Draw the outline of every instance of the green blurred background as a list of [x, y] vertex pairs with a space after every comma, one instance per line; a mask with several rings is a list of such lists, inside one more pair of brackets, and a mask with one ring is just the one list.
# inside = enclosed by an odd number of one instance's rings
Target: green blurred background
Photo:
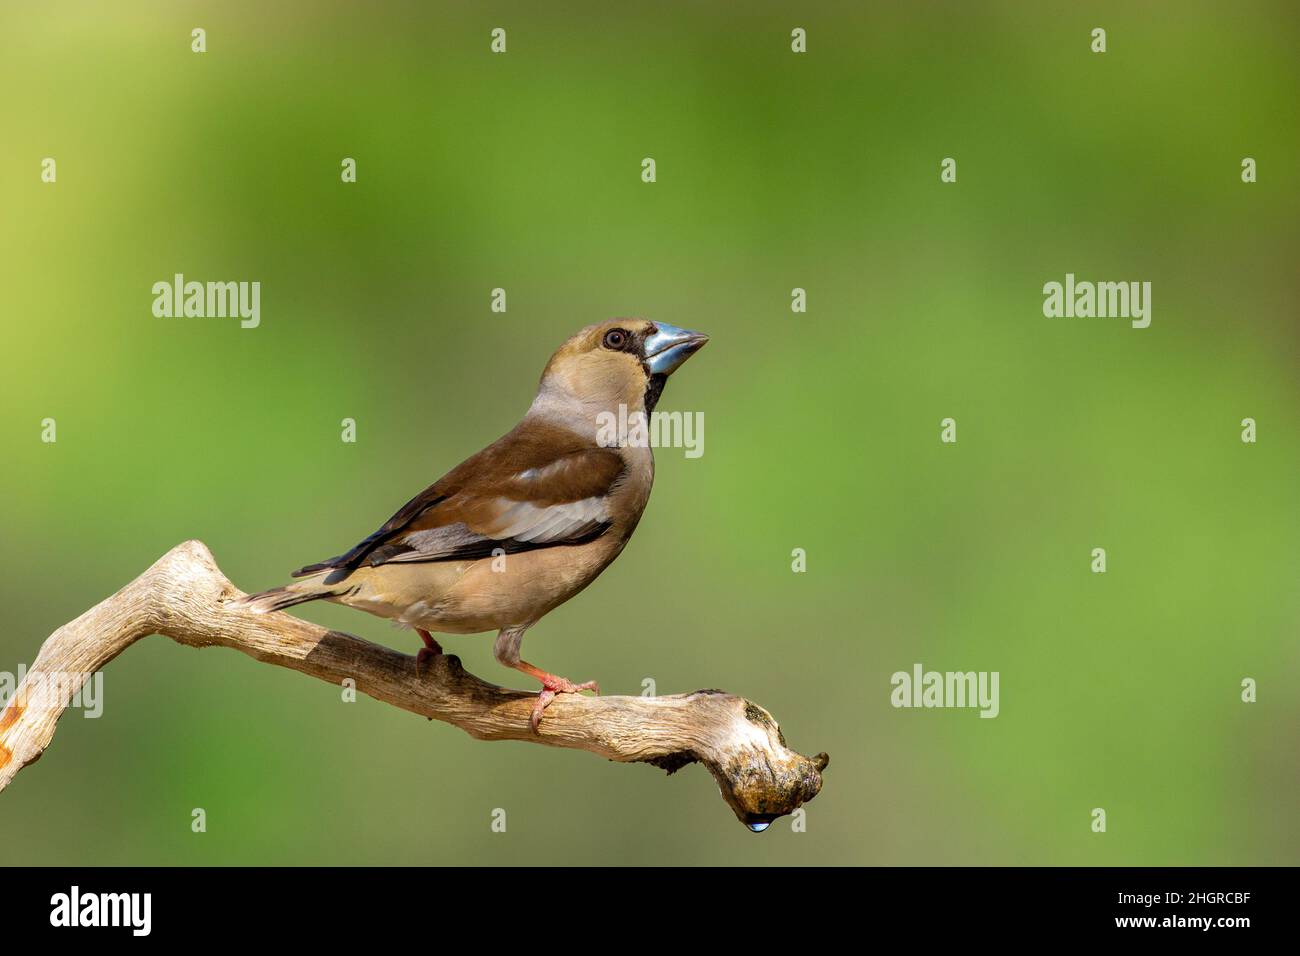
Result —
[[[0, 796], [0, 857], [11, 864], [462, 863], [1281, 864], [1298, 862], [1298, 424], [1296, 22], [1294, 3], [1048, 4], [746, 4], [102, 3], [8, 3], [0, 10], [1, 446], [0, 671], [31, 661], [45, 636], [128, 581], [181, 539], [200, 537], [246, 591], [282, 583], [290, 569], [350, 547], [412, 494], [517, 421], [551, 350], [582, 324], [630, 313], [709, 331], [714, 342], [674, 378], [660, 407], [705, 413], [705, 455], [660, 450], [655, 494], [632, 545], [595, 585], [528, 634], [527, 658], [616, 694], [723, 686], [770, 708], [794, 748], [833, 757], [802, 834], [783, 819], [759, 837], [737, 824], [702, 767], [674, 775], [533, 745], [477, 743], [461, 732], [224, 650], [194, 651], [153, 636], [106, 668], [103, 718], [68, 712], [48, 753]], [[889, 677], [912, 666], [1001, 671], [1001, 716], [891, 708]], [[261, 328], [241, 331], [236, 319], [154, 319], [151, 286], [179, 271], [193, 279], [261, 281]], [[1153, 322], [1043, 318], [1041, 286], [1065, 276], [1153, 282]], [[415, 636], [346, 608], [308, 605], [302, 616], [414, 652]], [[494, 663], [489, 635], [444, 642], [486, 679], [532, 688]], [[1108, 548], [1108, 574], [1089, 573], [1091, 548]], [[489, 53], [489, 30], [507, 28], [508, 54]], [[1242, 677], [1259, 681], [1259, 703], [1239, 701]], [[808, 54], [790, 53], [792, 27], [808, 30]], [[940, 184], [939, 162], [957, 158], [958, 183]], [[1242, 157], [1259, 161], [1259, 183], [1240, 182]], [[938, 442], [945, 416], [958, 420], [958, 444]], [[1244, 416], [1259, 421], [1258, 444], [1239, 441]], [[1108, 29], [1108, 53], [1089, 52], [1094, 26]], [[808, 289], [808, 314], [791, 314], [793, 287]], [[357, 158], [358, 182], [340, 183], [341, 158]], [[508, 313], [489, 311], [490, 289], [507, 289]], [[1108, 833], [1090, 832], [1091, 808], [1108, 810]], [[57, 185], [39, 181], [45, 156], [58, 160]], [[191, 28], [206, 28], [208, 53], [191, 53]], [[808, 550], [808, 573], [791, 573], [793, 547]], [[358, 420], [358, 442], [340, 442], [342, 418]], [[644, 156], [657, 159], [658, 183], [640, 182]], [[44, 417], [57, 419], [57, 444], [39, 441]], [[207, 810], [208, 833], [190, 832], [193, 807]], [[507, 810], [507, 833], [490, 832], [493, 808]]]

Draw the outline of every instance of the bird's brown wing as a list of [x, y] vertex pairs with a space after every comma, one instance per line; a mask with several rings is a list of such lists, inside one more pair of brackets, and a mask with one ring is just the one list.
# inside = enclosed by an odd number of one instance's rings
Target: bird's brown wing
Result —
[[294, 571], [294, 577], [334, 569], [346, 574], [363, 565], [472, 559], [539, 548], [581, 543], [599, 536], [610, 526], [605, 500], [623, 476], [624, 462], [615, 450], [599, 447], [562, 428], [527, 421], [459, 466], [405, 504], [382, 527], [343, 555]]

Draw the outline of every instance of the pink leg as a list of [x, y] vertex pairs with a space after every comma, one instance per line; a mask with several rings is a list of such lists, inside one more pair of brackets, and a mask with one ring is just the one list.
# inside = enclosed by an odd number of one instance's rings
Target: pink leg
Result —
[[429, 662], [434, 658], [444, 653], [441, 646], [428, 631], [416, 628], [417, 632], [422, 638], [424, 645], [418, 652], [416, 658], [417, 675], [423, 677]]
[[594, 691], [598, 697], [600, 693], [598, 682], [592, 681], [576, 684], [565, 678], [551, 674], [524, 661], [520, 660], [509, 665], [541, 681], [543, 688], [533, 708], [530, 721], [534, 732], [538, 731], [544, 710], [560, 693], [575, 693], [586, 690]]

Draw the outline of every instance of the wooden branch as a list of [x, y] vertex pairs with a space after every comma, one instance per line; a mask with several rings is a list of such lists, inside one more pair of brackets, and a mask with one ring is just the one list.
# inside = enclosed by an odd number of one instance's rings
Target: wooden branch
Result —
[[723, 797], [741, 821], [757, 830], [818, 795], [828, 758], [825, 753], [809, 758], [788, 749], [777, 723], [767, 711], [745, 699], [711, 689], [664, 697], [560, 695], [548, 708], [537, 733], [528, 721], [535, 694], [499, 688], [466, 672], [453, 654], [435, 657], [422, 677], [417, 675], [414, 657], [280, 613], [258, 614], [229, 602], [243, 594], [226, 578], [203, 543], [190, 540], [175, 547], [130, 584], [51, 635], [0, 717], [0, 791], [20, 770], [40, 757], [51, 741], [58, 719], [84, 681], [140, 638], [157, 632], [187, 646], [227, 646], [267, 663], [295, 670], [337, 685], [350, 678], [360, 692], [413, 713], [450, 723], [480, 740], [518, 740], [586, 750], [613, 761], [650, 763], [672, 772], [692, 762], [704, 763], [717, 781]]

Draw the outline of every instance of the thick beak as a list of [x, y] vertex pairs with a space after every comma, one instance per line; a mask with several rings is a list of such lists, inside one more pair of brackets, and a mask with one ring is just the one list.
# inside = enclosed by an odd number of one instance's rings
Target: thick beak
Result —
[[709, 337], [703, 333], [678, 328], [664, 323], [655, 322], [656, 330], [644, 340], [644, 352], [650, 372], [655, 375], [670, 375], [692, 355], [707, 343]]

